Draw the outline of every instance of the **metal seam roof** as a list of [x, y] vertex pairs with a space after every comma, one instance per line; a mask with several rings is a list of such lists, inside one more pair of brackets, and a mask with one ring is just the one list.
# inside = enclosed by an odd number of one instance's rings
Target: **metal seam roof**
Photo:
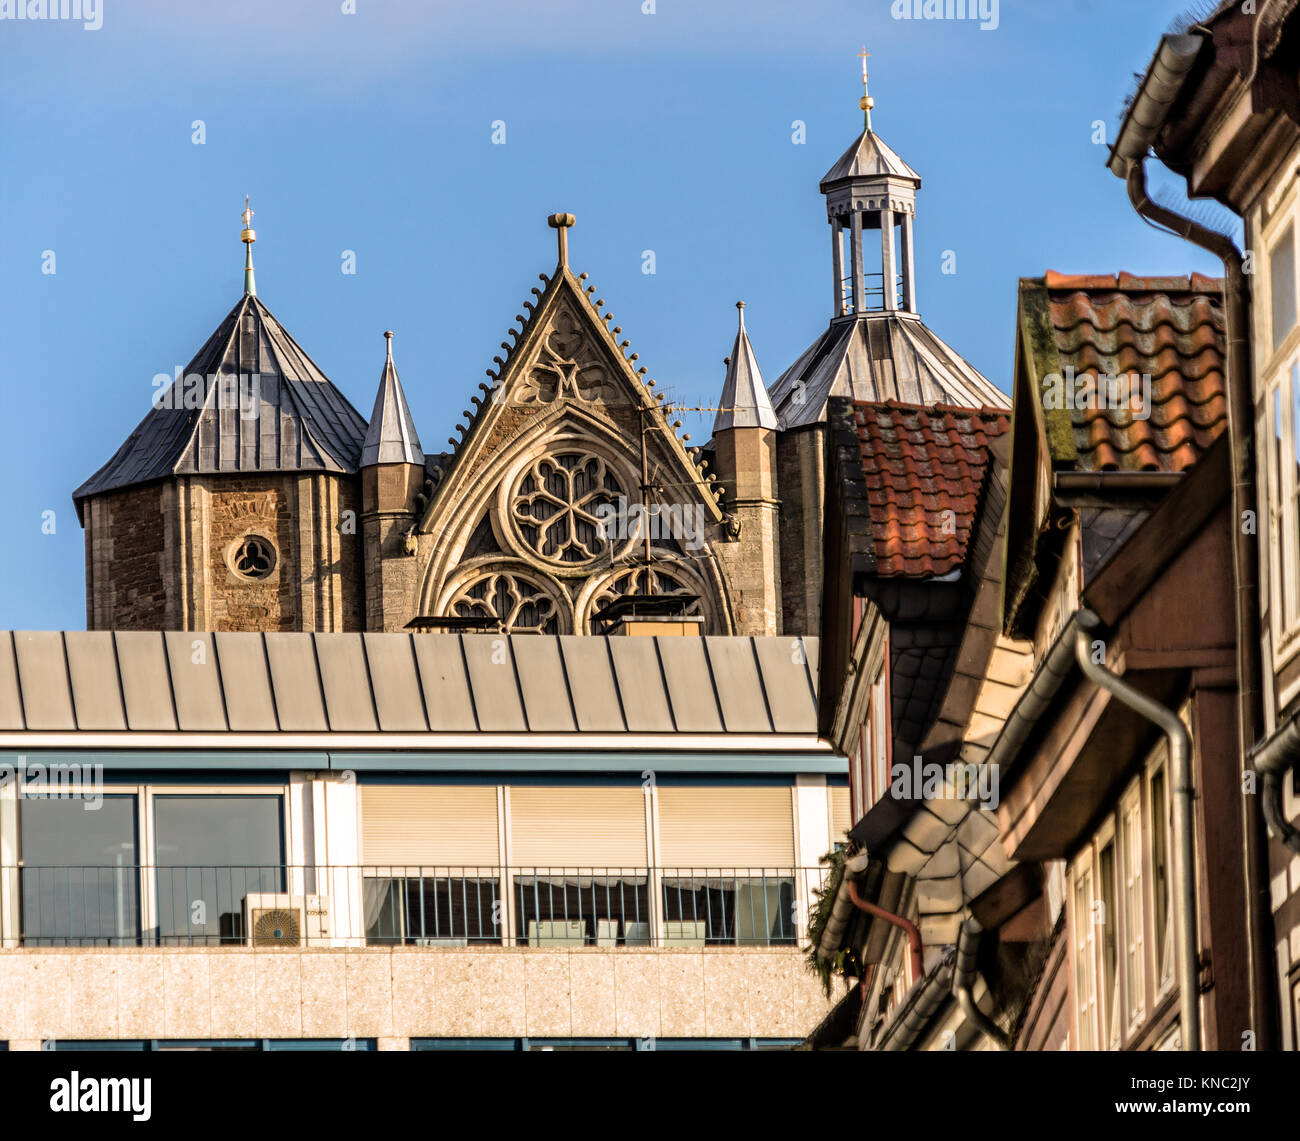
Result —
[[121, 733], [125, 742], [133, 733], [275, 733], [372, 734], [379, 745], [383, 734], [537, 733], [550, 735], [665, 734], [807, 736], [816, 734], [817, 640], [813, 639], [716, 637], [694, 638], [506, 637], [484, 635], [156, 632], [20, 632], [0, 636], [0, 732]]
[[[1010, 408], [1010, 399], [915, 316], [896, 312], [870, 311], [850, 320], [838, 319], [773, 384], [769, 393], [783, 431], [826, 420], [827, 400], [832, 397], [849, 397], [857, 401], [880, 402], [891, 399], [910, 404]], [[906, 376], [900, 377], [900, 363], [905, 363]]]
[[[111, 459], [73, 493], [74, 501], [177, 474], [219, 474], [246, 471], [334, 471], [351, 474], [358, 469], [367, 423], [259, 299], [245, 295], [229, 313], [173, 384], [155, 395], [155, 403]], [[238, 378], [259, 375], [256, 418], [243, 414], [250, 390]], [[234, 378], [240, 402], [238, 408], [220, 407], [225, 378]], [[199, 407], [186, 407], [192, 389], [185, 382], [192, 375], [203, 377]]]

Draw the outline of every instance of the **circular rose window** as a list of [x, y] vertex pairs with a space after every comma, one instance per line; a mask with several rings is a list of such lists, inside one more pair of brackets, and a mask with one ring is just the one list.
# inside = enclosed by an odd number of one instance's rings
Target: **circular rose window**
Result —
[[616, 507], [625, 494], [619, 481], [603, 459], [590, 453], [566, 452], [538, 458], [524, 471], [516, 486], [510, 509], [512, 523], [527, 548], [546, 561], [559, 564], [581, 564], [596, 560], [619, 536], [605, 534], [603, 508]]
[[276, 560], [275, 548], [269, 540], [259, 536], [251, 535], [244, 538], [231, 556], [231, 566], [235, 573], [244, 578], [256, 580], [268, 577], [274, 571]]

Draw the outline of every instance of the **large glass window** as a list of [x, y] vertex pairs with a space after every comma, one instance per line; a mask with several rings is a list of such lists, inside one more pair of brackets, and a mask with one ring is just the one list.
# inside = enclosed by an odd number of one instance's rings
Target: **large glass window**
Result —
[[514, 898], [516, 937], [520, 943], [535, 946], [595, 946], [645, 945], [650, 942], [647, 878], [636, 873], [571, 873], [556, 872], [514, 876]]
[[794, 913], [794, 880], [786, 875], [775, 873], [751, 875], [666, 875], [663, 882], [664, 938], [667, 945], [698, 946], [725, 944], [754, 945], [793, 944], [796, 940]]
[[280, 795], [168, 795], [154, 797], [159, 941], [174, 944], [215, 944], [245, 941], [244, 902], [248, 894], [285, 891], [283, 852], [282, 799]]
[[368, 943], [462, 946], [474, 943], [500, 943], [502, 934], [498, 876], [490, 870], [481, 875], [463, 872], [441, 874], [434, 868], [383, 869], [393, 874], [365, 877], [364, 900]]
[[22, 861], [20, 884], [23, 940], [28, 945], [118, 945], [137, 942], [140, 928], [137, 865], [136, 799], [134, 795], [106, 795], [99, 801], [75, 799], [23, 799], [18, 802]]

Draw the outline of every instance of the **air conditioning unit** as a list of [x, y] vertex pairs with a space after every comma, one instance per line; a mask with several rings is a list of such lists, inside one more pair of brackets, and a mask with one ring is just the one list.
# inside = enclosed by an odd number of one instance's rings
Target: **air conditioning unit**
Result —
[[325, 895], [292, 895], [285, 893], [248, 893], [244, 900], [244, 931], [247, 944], [256, 947], [296, 947], [321, 944], [329, 939], [329, 897]]

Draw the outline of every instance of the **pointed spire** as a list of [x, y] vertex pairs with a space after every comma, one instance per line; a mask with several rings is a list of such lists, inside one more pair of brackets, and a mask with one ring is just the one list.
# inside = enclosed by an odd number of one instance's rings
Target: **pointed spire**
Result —
[[869, 134], [872, 130], [871, 111], [874, 106], [874, 101], [868, 92], [868, 71], [866, 61], [872, 55], [866, 51], [865, 44], [858, 56], [862, 61], [862, 73], [863, 95], [858, 103], [864, 114], [864, 128]]
[[392, 356], [393, 331], [385, 331], [386, 347], [386, 358], [374, 406], [362, 448], [361, 466], [402, 463], [424, 465], [424, 457]]
[[256, 290], [252, 254], [252, 245], [256, 240], [256, 231], [250, 227], [254, 213], [249, 206], [249, 199], [247, 195], [245, 209], [242, 215], [243, 225], [241, 240], [246, 246], [246, 255], [244, 271], [244, 295], [256, 297]]
[[735, 344], [728, 362], [720, 402], [721, 406], [713, 426], [714, 433], [735, 428], [757, 428], [777, 429], [777, 420], [753, 350], [745, 329], [744, 316], [745, 303], [740, 301], [736, 303], [739, 315], [738, 328]]

